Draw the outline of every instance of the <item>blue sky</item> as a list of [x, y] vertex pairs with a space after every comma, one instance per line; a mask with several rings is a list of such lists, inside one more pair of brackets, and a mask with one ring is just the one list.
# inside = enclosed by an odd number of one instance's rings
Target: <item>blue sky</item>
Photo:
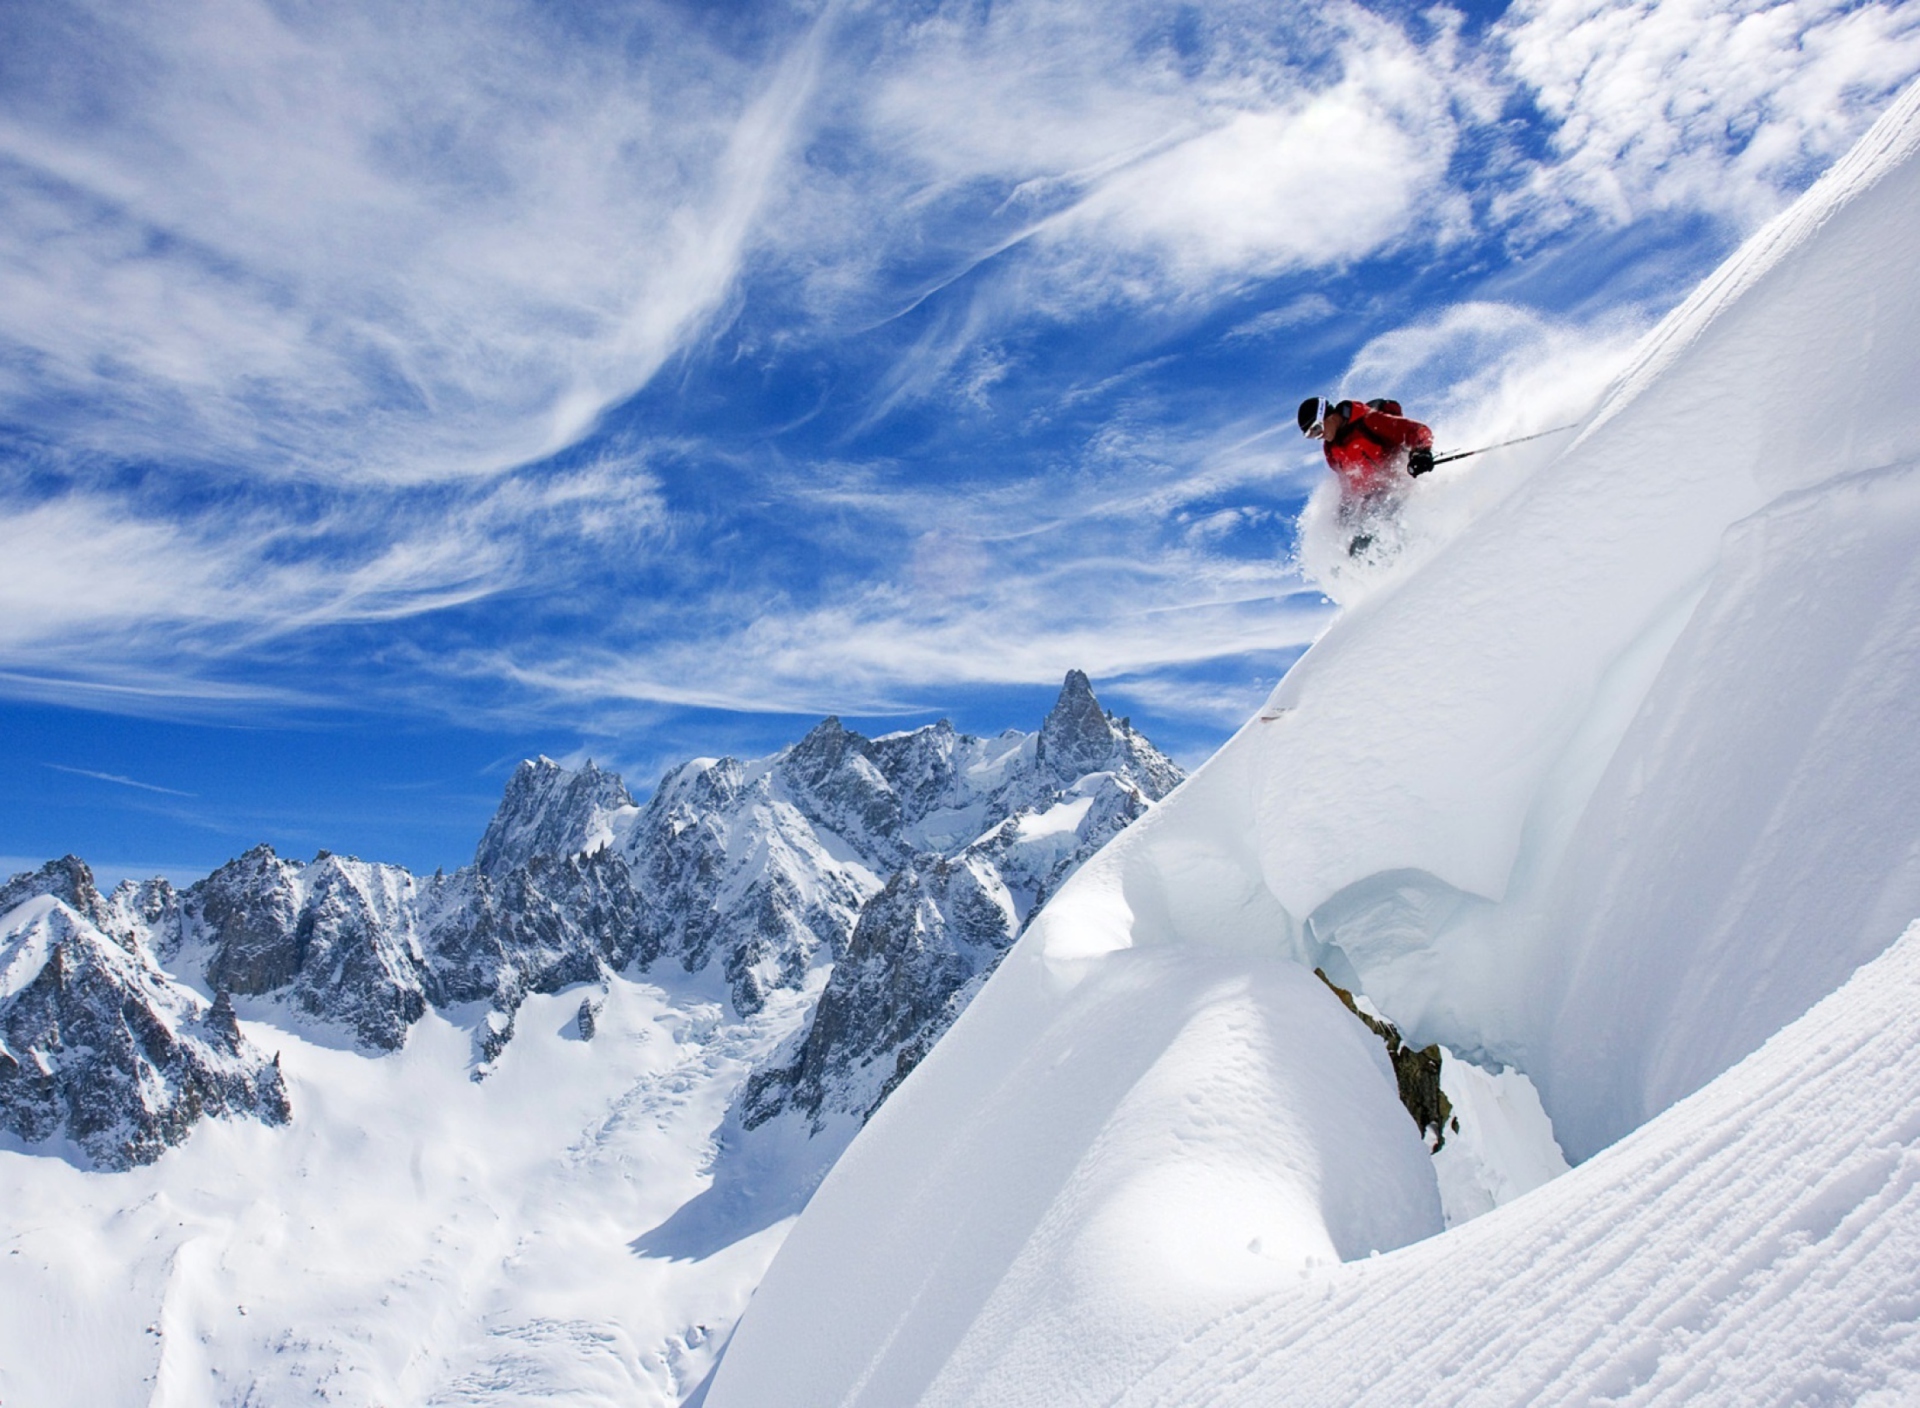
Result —
[[466, 860], [513, 760], [534, 752], [612, 764], [640, 790], [693, 754], [768, 752], [831, 711], [874, 731], [946, 715], [975, 732], [1034, 725], [1069, 667], [1188, 763], [1206, 756], [1325, 624], [1330, 609], [1291, 563], [1295, 517], [1321, 471], [1291, 412], [1312, 391], [1398, 395], [1454, 448], [1553, 423], [1582, 408], [1641, 331], [1844, 150], [1920, 66], [1916, 7], [1798, 0], [1531, 0], [1510, 6], [999, 4], [328, 4], [169, 0], [138, 6], [40, 1], [0, 13], [0, 861], [79, 851], [106, 872], [203, 870], [262, 838], [297, 856], [323, 847], [430, 868]]

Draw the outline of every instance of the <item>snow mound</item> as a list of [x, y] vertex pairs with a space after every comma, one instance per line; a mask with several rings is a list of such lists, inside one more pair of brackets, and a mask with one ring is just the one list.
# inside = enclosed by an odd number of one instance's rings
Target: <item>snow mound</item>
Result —
[[[1892, 1046], [1853, 1066], [1843, 1051], [1907, 1020], [1837, 998], [1760, 1060], [1727, 1072], [1892, 945], [1920, 902], [1920, 397], [1920, 90], [1911, 91], [1793, 208], [1762, 231], [1662, 325], [1569, 445], [1471, 521], [1349, 607], [1232, 742], [1064, 886], [950, 1033], [855, 1142], [796, 1226], [721, 1364], [710, 1405], [1112, 1402], [1150, 1370], [1145, 1402], [1578, 1401], [1620, 1396], [1835, 1397], [1911, 1383], [1900, 1322], [1912, 1318], [1911, 1120], [1877, 1091], [1843, 1099], [1845, 1082], [1899, 1065]], [[1410, 1038], [1532, 1076], [1561, 1147], [1582, 1161], [1640, 1128], [1634, 1141], [1497, 1212], [1375, 1264], [1321, 1268], [1439, 1231], [1435, 1167], [1351, 1022], [1306, 967], [1371, 998]], [[1737, 1325], [1749, 1311], [1806, 1353], [1779, 1364], [1745, 1368]], [[1744, 1143], [1737, 1111], [1756, 1099], [1796, 1111], [1791, 1144]], [[1230, 975], [1248, 997], [1203, 1022], [1194, 1003]], [[1471, 1280], [1467, 1337], [1431, 1349]], [[1213, 1070], [1262, 1073], [1231, 1100], [1212, 1095]], [[1559, 1305], [1573, 1329], [1507, 1334], [1502, 1321], [1541, 1327]], [[1915, 960], [1903, 948], [1877, 980], [1901, 985]], [[1782, 1186], [1742, 1172], [1735, 1144]], [[1705, 1086], [1686, 1114], [1647, 1124]], [[1288, 1288], [1261, 1290], [1247, 1258]]]

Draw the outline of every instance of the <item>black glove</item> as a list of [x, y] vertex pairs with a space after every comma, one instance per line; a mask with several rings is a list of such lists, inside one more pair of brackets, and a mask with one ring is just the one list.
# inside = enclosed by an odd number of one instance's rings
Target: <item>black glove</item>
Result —
[[1407, 467], [1409, 475], [1415, 477], [1431, 471], [1434, 467], [1434, 458], [1432, 450], [1428, 448], [1414, 448], [1410, 453]]

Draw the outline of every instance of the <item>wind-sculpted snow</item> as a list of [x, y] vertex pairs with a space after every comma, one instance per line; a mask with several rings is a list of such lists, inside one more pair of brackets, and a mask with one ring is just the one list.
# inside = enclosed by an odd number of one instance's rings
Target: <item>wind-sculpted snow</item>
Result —
[[[1783, 499], [1729, 531], [1715, 576], [1599, 781], [1543, 903], [1544, 927], [1556, 941], [1539, 959], [1543, 991], [1557, 999], [1525, 1037], [1533, 1071], [1571, 1153], [1590, 1154], [1710, 1080], [1874, 956], [1920, 909], [1920, 727], [1920, 465], [1857, 474]], [[1595, 993], [1634, 994], [1633, 1001], [1592, 1002]]]
[[[1838, 1121], [1794, 1099], [1798, 1130], [1767, 1118], [1781, 1188], [1768, 1197], [1724, 1155], [1744, 1102], [1788, 1103], [1794, 1062], [1824, 1081], [1824, 1036], [1755, 1085], [1727, 1072], [1895, 941], [1920, 898], [1920, 398], [1920, 90], [1913, 91], [1839, 165], [1676, 311], [1566, 449], [1340, 617], [1222, 752], [1067, 881], [940, 1044], [894, 1093], [810, 1204], [731, 1345], [709, 1401], [716, 1408], [763, 1402], [782, 1372], [789, 1404], [1112, 1402], [1163, 1354], [1183, 1375], [1140, 1402], [1583, 1401], [1634, 1394], [1740, 1402], [1906, 1395], [1912, 1294], [1905, 1168], [1911, 1136], [1877, 1094]], [[1132, 1090], [1128, 1068], [1092, 1095], [1074, 1055], [1128, 1037], [1129, 1061], [1152, 1064], [1172, 1038], [1130, 1009], [1090, 1020], [1088, 1003], [1146, 963], [1171, 1000], [1224, 963], [1318, 967], [1386, 1012], [1410, 1040], [1530, 1074], [1566, 1151], [1592, 1165], [1382, 1265], [1463, 1265], [1401, 1296], [1388, 1269], [1325, 1274], [1312, 1260], [1348, 1217], [1334, 1182], [1294, 1184], [1281, 1228], [1257, 1236], [1283, 1262], [1273, 1314], [1209, 1333], [1222, 1310], [1167, 1295], [1168, 1282], [1239, 1285], [1250, 1240], [1157, 1239], [1150, 1230], [1236, 1204], [1204, 1183], [1214, 1145], [1125, 1135], [1092, 1118]], [[1364, 1079], [1330, 1045], [1289, 1055], [1343, 1093], [1305, 1104], [1268, 1096], [1219, 1115], [1221, 1146], [1267, 1138], [1280, 1122], [1292, 1167], [1330, 1167], [1372, 1117]], [[1700, 1091], [1715, 1115], [1644, 1164], [1605, 1148]], [[1411, 1208], [1437, 1186], [1433, 1161], [1382, 1152], [1372, 1199]], [[1554, 1207], [1579, 1254], [1507, 1253], [1499, 1237], [1531, 1206]], [[1908, 1007], [1831, 1003], [1816, 1026], [1863, 1041], [1878, 1023], [1910, 1027]], [[1083, 1198], [1062, 1172], [1119, 1158], [1135, 1172]], [[1727, 1211], [1724, 1230], [1661, 1199], [1666, 1176]], [[1679, 1255], [1642, 1199], [1734, 1261]], [[1589, 1287], [1567, 1335], [1502, 1330], [1572, 1304]], [[1747, 1369], [1775, 1332], [1804, 1350], [1788, 1369]], [[1468, 1340], [1428, 1334], [1474, 1285]], [[1833, 1064], [1833, 1081], [1892, 1068], [1899, 1032], [1864, 1065]], [[1828, 1162], [1859, 1171], [1825, 1197], [1799, 1194]], [[1109, 1228], [1146, 1228], [1129, 1256], [1103, 1259]], [[1420, 1148], [1405, 1117], [1378, 1127], [1383, 1146]], [[1737, 1324], [1772, 1326], [1747, 1356]]]
[[1178, 1342], [1179, 1326], [1204, 1323], [1255, 1294], [1295, 1280], [1300, 1269], [1403, 1245], [1441, 1229], [1441, 1210], [1425, 1147], [1397, 1100], [1383, 1047], [1310, 972], [1276, 957], [1138, 949], [1090, 965], [1058, 966], [1022, 943], [959, 1021], [835, 1166], [771, 1270], [721, 1369], [711, 1402], [796, 1404], [975, 1401], [1033, 1383], [1035, 1401], [1105, 1402]]
[[[1920, 1400], [1920, 1032], [1920, 924], [1893, 947], [1727, 1074], [1540, 1192], [1444, 1236], [1377, 1260], [1315, 1270], [1214, 1320], [1109, 1401], [1127, 1408], [1360, 1404], [1582, 1405], [1600, 1401], [1646, 1404], [1901, 1404]], [[1076, 1401], [1063, 1383], [1048, 1403]]]

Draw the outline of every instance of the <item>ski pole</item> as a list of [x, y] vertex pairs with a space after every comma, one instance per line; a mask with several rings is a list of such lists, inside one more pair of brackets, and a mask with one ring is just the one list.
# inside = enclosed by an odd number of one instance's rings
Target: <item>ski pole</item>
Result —
[[1505, 447], [1515, 445], [1553, 434], [1576, 428], [1579, 423], [1575, 422], [1552, 428], [1492, 445], [1464, 451], [1452, 452], [1434, 458], [1433, 465], [1438, 465]]

